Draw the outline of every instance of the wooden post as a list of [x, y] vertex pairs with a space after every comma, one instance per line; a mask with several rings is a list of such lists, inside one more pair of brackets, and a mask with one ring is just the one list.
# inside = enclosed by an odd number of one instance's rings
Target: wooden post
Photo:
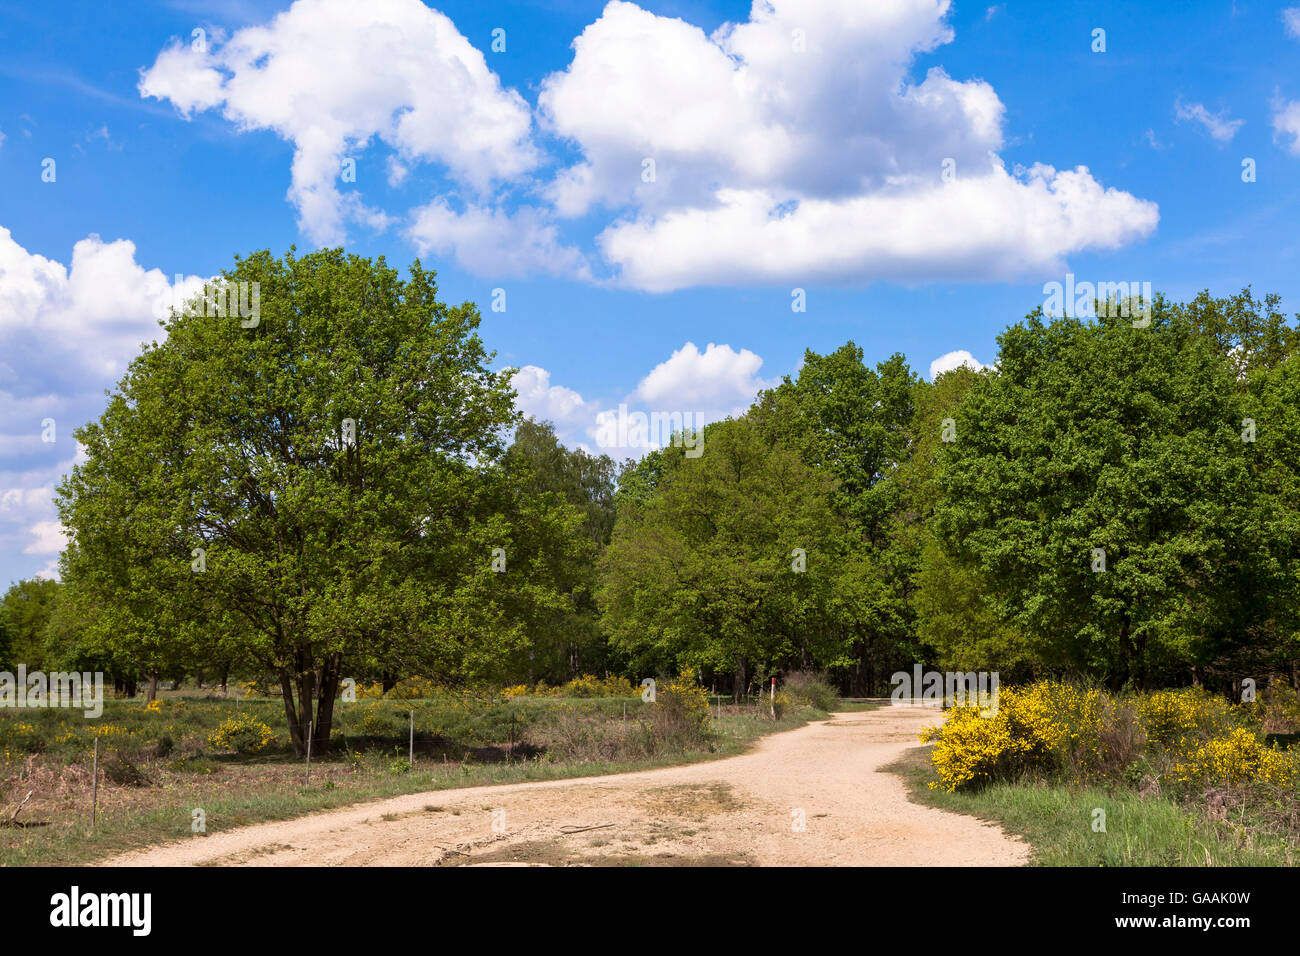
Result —
[[92, 771], [92, 829], [95, 828], [97, 820], [97, 794], [98, 772], [98, 736], [94, 740], [94, 749]]
[[305, 786], [309, 784], [310, 774], [310, 768], [312, 749], [312, 742], [314, 735], [314, 720], [309, 722], [309, 732], [307, 740], [306, 771], [305, 782]]
[[410, 725], [409, 748], [408, 762], [410, 769], [414, 770], [413, 729], [413, 717], [414, 713], [412, 709], [409, 713], [410, 715]]
[[776, 678], [772, 676], [771, 680], [770, 701], [770, 710], [772, 719], [776, 720], [774, 701]]

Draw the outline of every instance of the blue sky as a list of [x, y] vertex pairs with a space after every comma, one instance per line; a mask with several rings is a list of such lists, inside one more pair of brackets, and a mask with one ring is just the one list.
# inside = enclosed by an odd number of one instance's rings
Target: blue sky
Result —
[[[192, 285], [252, 249], [339, 245], [404, 266], [418, 256], [437, 271], [444, 299], [477, 301], [498, 366], [519, 366], [520, 407], [554, 421], [563, 439], [620, 457], [638, 452], [612, 443], [619, 407], [718, 418], [747, 405], [756, 390], [795, 370], [803, 353], [856, 341], [874, 362], [900, 350], [921, 374], [965, 360], [993, 362], [997, 332], [1044, 301], [1043, 285], [1073, 272], [1080, 281], [1142, 281], [1175, 298], [1241, 289], [1280, 293], [1289, 313], [1300, 303], [1297, 215], [1300, 204], [1300, 8], [1284, 3], [950, 3], [931, 0], [727, 2], [530, 3], [304, 0], [0, 5], [0, 581], [53, 572], [62, 540], [50, 493], [77, 456], [72, 430], [102, 411], [103, 395], [154, 328], [152, 313], [178, 273]], [[491, 311], [492, 289], [505, 289], [505, 312]], [[793, 289], [804, 289], [806, 311], [792, 312]], [[1255, 182], [1243, 182], [1244, 160], [1254, 160]]]

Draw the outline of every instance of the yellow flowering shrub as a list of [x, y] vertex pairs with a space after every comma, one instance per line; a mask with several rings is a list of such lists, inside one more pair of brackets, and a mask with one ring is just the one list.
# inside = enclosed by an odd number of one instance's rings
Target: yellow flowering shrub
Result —
[[694, 669], [686, 668], [666, 685], [657, 688], [651, 723], [653, 734], [658, 740], [684, 746], [707, 740], [710, 735], [710, 714], [707, 693], [698, 683]]
[[584, 674], [561, 685], [549, 689], [540, 683], [533, 693], [559, 697], [593, 698], [600, 697], [636, 697], [640, 692], [626, 677], [609, 677], [601, 678], [588, 674]]
[[245, 754], [255, 754], [269, 746], [275, 739], [274, 733], [268, 725], [246, 714], [241, 714], [226, 719], [208, 736], [208, 743], [215, 750], [232, 750]]
[[1170, 772], [1174, 779], [1182, 783], [1234, 785], [1259, 779], [1268, 750], [1264, 748], [1257, 735], [1246, 728], [1236, 728], [1224, 736], [1211, 739], [1183, 755], [1172, 767]]
[[940, 778], [930, 786], [954, 792], [959, 788], [1013, 775], [1021, 771], [1050, 765], [1069, 730], [1053, 708], [1054, 700], [1061, 692], [1061, 685], [1042, 683], [1023, 689], [999, 688], [996, 713], [973, 702], [952, 708], [946, 722], [923, 733], [922, 740], [936, 743], [930, 760]]
[[1136, 705], [1149, 739], [1152, 743], [1175, 750], [1182, 750], [1196, 742], [1223, 735], [1233, 729], [1235, 723], [1231, 705], [1225, 700], [1199, 688], [1190, 688], [1181, 690], [1165, 690], [1138, 695]]
[[1075, 779], [1093, 776], [1134, 779], [1152, 771], [1171, 784], [1195, 787], [1261, 783], [1294, 792], [1300, 788], [1300, 746], [1294, 750], [1265, 745], [1259, 706], [1233, 705], [1198, 688], [1119, 696], [1048, 680], [1021, 688], [1000, 688], [996, 714], [971, 704], [951, 709], [946, 722], [922, 733], [922, 740], [935, 744], [931, 760], [939, 779], [930, 786], [951, 791], [1029, 772], [1067, 771]]

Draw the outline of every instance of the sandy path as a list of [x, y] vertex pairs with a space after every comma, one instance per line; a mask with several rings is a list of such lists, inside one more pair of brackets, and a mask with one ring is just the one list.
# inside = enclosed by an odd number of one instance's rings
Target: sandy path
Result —
[[591, 778], [428, 792], [381, 800], [282, 822], [262, 824], [125, 854], [100, 865], [409, 865], [626, 863], [655, 864], [858, 865], [1015, 865], [1027, 862], [1028, 847], [989, 823], [908, 802], [901, 778], [879, 770], [919, 743], [915, 734], [939, 718], [932, 709], [887, 706], [867, 713], [838, 713], [829, 720], [764, 738], [746, 755], [686, 766]]

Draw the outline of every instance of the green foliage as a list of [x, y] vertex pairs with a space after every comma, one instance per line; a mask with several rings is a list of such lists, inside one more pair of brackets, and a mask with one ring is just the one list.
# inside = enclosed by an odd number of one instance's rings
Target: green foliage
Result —
[[787, 674], [781, 683], [783, 693], [795, 703], [809, 706], [825, 712], [833, 712], [838, 702], [837, 690], [826, 680], [824, 675], [807, 671], [796, 671]]
[[[809, 467], [793, 449], [769, 437], [748, 417], [707, 426], [702, 456], [688, 459], [680, 446], [652, 452], [640, 473], [654, 476], [654, 489], [643, 498], [621, 497], [614, 536], [604, 558], [600, 596], [610, 641], [629, 656], [634, 674], [673, 671], [684, 664], [728, 671], [788, 659], [808, 636], [807, 622], [823, 607], [835, 572], [839, 534], [826, 503], [832, 480]], [[792, 554], [799, 547], [809, 555], [805, 572], [794, 571]]]
[[1111, 678], [1149, 680], [1213, 654], [1225, 635], [1242, 627], [1251, 607], [1246, 599], [1261, 540], [1246, 444], [1240, 435], [1244, 407], [1231, 370], [1209, 339], [1157, 299], [1149, 328], [1134, 327], [1130, 318], [1044, 321], [1039, 313], [1002, 333], [997, 374], [979, 376], [956, 414], [956, 440], [943, 446], [938, 481], [943, 497], [935, 509], [937, 534], [962, 564], [976, 572], [996, 617], [1032, 639], [1037, 658], [1050, 667], [1101, 674]]
[[208, 739], [210, 746], [218, 751], [231, 750], [241, 754], [256, 754], [270, 746], [274, 741], [274, 733], [266, 724], [247, 714], [240, 714], [224, 720]]
[[[58, 582], [47, 579], [32, 578], [14, 583], [3, 596], [0, 614], [0, 661], [8, 660], [15, 666], [23, 663], [30, 671], [44, 669], [46, 662], [45, 631], [53, 610], [59, 588]], [[14, 667], [4, 667], [6, 671]]]
[[651, 727], [658, 745], [676, 749], [685, 749], [706, 743], [710, 737], [710, 716], [707, 694], [697, 682], [695, 672], [687, 667], [680, 675], [658, 689], [652, 709]]
[[[514, 419], [508, 369], [495, 373], [476, 331], [480, 319], [474, 306], [440, 303], [433, 275], [415, 262], [406, 281], [384, 263], [328, 249], [297, 258], [292, 250], [281, 260], [264, 251], [237, 260], [226, 281], [259, 283], [262, 315], [252, 328], [231, 317], [173, 313], [163, 343], [150, 345], [132, 364], [101, 419], [76, 433], [88, 455], [59, 488], [60, 515], [75, 537], [64, 557], [63, 574], [85, 598], [95, 643], [113, 653], [127, 653], [147, 672], [215, 658], [250, 660], [276, 675], [284, 692], [294, 746], [302, 751], [309, 722], [315, 721], [318, 750], [328, 747], [333, 702], [345, 659], [363, 671], [385, 666], [465, 678], [489, 676], [526, 643], [529, 621], [559, 613], [571, 603], [553, 580], [572, 552], [581, 515], [520, 491], [502, 467], [500, 433]], [[492, 570], [497, 554], [505, 555], [507, 574]]]

